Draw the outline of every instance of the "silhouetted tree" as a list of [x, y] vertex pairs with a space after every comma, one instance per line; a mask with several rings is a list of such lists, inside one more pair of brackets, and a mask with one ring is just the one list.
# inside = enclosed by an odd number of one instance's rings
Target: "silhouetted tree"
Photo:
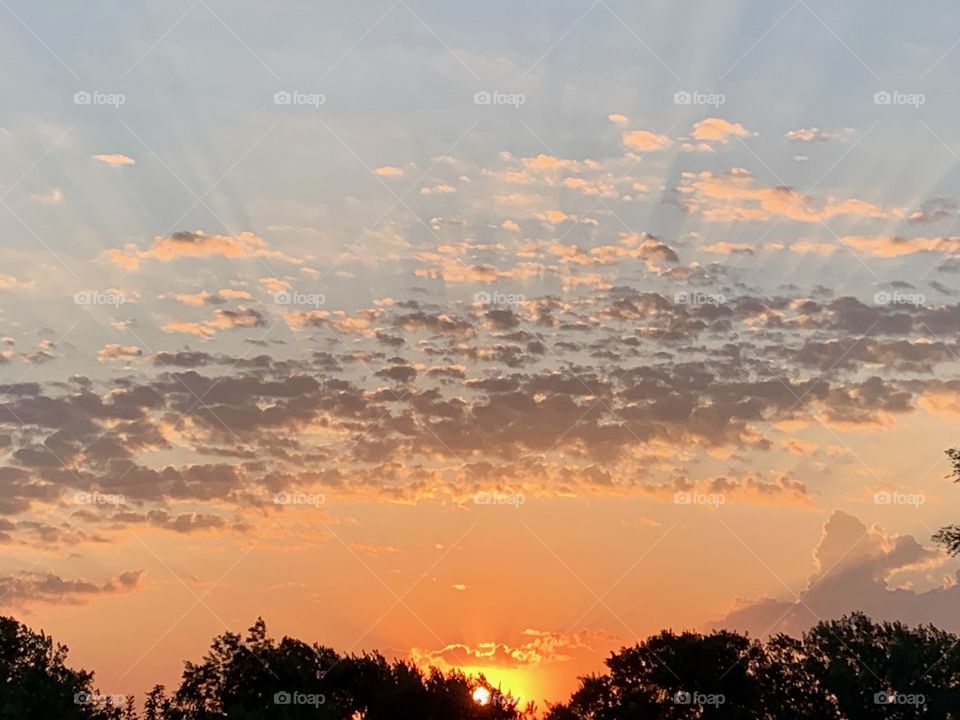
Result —
[[170, 701], [166, 696], [164, 685], [155, 685], [153, 689], [147, 693], [144, 705], [144, 720], [163, 720], [171, 715], [171, 711]]
[[233, 633], [226, 633], [214, 639], [209, 652], [200, 664], [186, 663], [180, 686], [168, 702], [160, 701], [163, 720], [211, 720], [225, 718], [248, 720], [263, 718], [315, 718], [319, 720], [349, 717], [351, 712], [341, 703], [340, 693], [334, 692], [334, 680], [340, 672], [339, 658], [333, 650], [285, 638], [278, 644], [268, 638], [263, 620], [259, 618], [245, 638]]
[[782, 720], [802, 720], [808, 718], [816, 718], [824, 720], [837, 720], [841, 718], [835, 701], [826, 690], [814, 668], [808, 660], [807, 651], [802, 641], [785, 635], [776, 635], [764, 645], [765, 657], [758, 679], [762, 690], [758, 717]]
[[245, 638], [229, 632], [215, 639], [207, 656], [200, 664], [186, 663], [180, 687], [168, 702], [155, 688], [153, 700], [163, 720], [263, 720], [276, 719], [351, 720], [511, 720], [522, 715], [507, 697], [481, 707], [470, 697], [477, 684], [458, 672], [444, 674], [434, 668], [425, 673], [409, 661], [389, 661], [380, 654], [339, 655], [331, 649], [286, 638], [277, 643], [268, 637], [263, 619], [259, 619]]
[[[662, 632], [608, 657], [606, 673], [584, 677], [568, 702], [548, 708], [546, 720], [671, 720], [690, 717], [717, 720], [848, 720], [901, 719], [958, 720], [960, 716], [960, 638], [930, 626], [910, 628], [900, 623], [876, 623], [860, 612], [838, 620], [819, 623], [799, 639], [777, 634], [764, 643], [734, 632], [718, 631], [709, 634]], [[483, 678], [470, 678], [459, 672], [424, 671], [409, 661], [388, 659], [378, 653], [343, 656], [328, 648], [287, 638], [277, 642], [269, 638], [262, 618], [243, 636], [229, 632], [215, 638], [201, 663], [186, 663], [180, 685], [171, 696], [158, 684], [146, 695], [142, 720], [532, 720], [536, 709], [531, 705], [523, 709]], [[91, 673], [66, 667], [66, 648], [8, 618], [0, 618], [0, 720], [139, 720], [132, 697], [117, 705], [99, 701]], [[471, 697], [479, 684], [490, 692], [491, 702], [481, 706]]]
[[756, 641], [735, 633], [721, 631], [706, 635], [686, 632], [681, 634], [665, 631], [631, 648], [624, 648], [606, 661], [609, 673], [582, 679], [581, 686], [567, 705], [553, 708], [548, 716], [552, 720], [577, 717], [585, 720], [658, 719], [697, 717], [754, 719], [762, 701], [763, 686], [757, 678], [767, 662], [763, 647]]
[[957, 637], [931, 627], [908, 628], [899, 623], [875, 623], [860, 612], [837, 621], [821, 622], [799, 640], [778, 634], [763, 644], [735, 633], [716, 632], [709, 635], [662, 633], [630, 648], [624, 648], [607, 659], [608, 673], [583, 678], [569, 702], [549, 709], [547, 720], [660, 720], [683, 718], [782, 720], [872, 720], [876, 718], [928, 718], [932, 720], [955, 720], [960, 717], [960, 662]]
[[[935, 541], [944, 546], [951, 555], [960, 555], [960, 525], [949, 525], [942, 528], [933, 536]], [[952, 465], [952, 472], [951, 476], [954, 482], [960, 482], [960, 448], [954, 448], [946, 451]]]
[[35, 632], [11, 618], [0, 617], [0, 720], [124, 720], [123, 711], [109, 702], [103, 702], [93, 686], [93, 673], [69, 669], [65, 664], [68, 649], [44, 634]]
[[821, 622], [805, 635], [803, 643], [809, 669], [829, 695], [834, 698], [842, 717], [852, 720], [879, 718], [930, 718], [943, 719], [960, 717], [960, 659], [957, 646], [960, 638], [930, 626], [909, 628], [900, 623], [875, 623], [862, 613], [855, 613], [836, 621]]

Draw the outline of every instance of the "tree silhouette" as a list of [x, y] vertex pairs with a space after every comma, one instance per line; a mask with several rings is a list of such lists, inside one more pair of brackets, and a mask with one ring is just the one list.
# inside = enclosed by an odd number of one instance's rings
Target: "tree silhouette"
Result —
[[511, 720], [522, 715], [509, 698], [480, 707], [470, 696], [478, 683], [457, 672], [445, 674], [435, 669], [425, 672], [406, 660], [389, 661], [380, 654], [338, 655], [334, 650], [288, 638], [277, 643], [268, 637], [263, 619], [258, 619], [245, 638], [230, 632], [215, 638], [206, 657], [200, 664], [186, 663], [180, 687], [169, 700], [158, 687], [149, 698], [154, 716], [162, 720], [251, 720], [281, 719], [348, 720], [355, 718], [370, 720]]
[[11, 618], [0, 617], [0, 718], [5, 720], [126, 720], [126, 711], [114, 705], [109, 699], [103, 701], [93, 686], [93, 673], [73, 670], [65, 665], [68, 649], [44, 634], [35, 632]]
[[[821, 622], [804, 636], [804, 650], [808, 665], [827, 693], [835, 699], [842, 717], [852, 720], [879, 718], [955, 718], [960, 710], [960, 659], [956, 650], [960, 638], [930, 626], [909, 628], [900, 623], [875, 623], [862, 613], [855, 613], [838, 621]], [[922, 703], [907, 702], [922, 698]]]
[[631, 648], [624, 648], [606, 661], [609, 673], [582, 679], [581, 686], [567, 705], [553, 708], [548, 716], [552, 720], [579, 718], [594, 720], [611, 720], [625, 718], [681, 718], [694, 717], [729, 718], [756, 718], [756, 708], [761, 707], [763, 686], [757, 679], [767, 662], [763, 647], [756, 641], [735, 633], [723, 631], [705, 635], [664, 631]]
[[170, 700], [166, 697], [164, 685], [155, 685], [153, 689], [147, 693], [144, 705], [144, 720], [163, 720], [171, 715], [171, 707]]
[[[949, 525], [940, 529], [933, 537], [935, 541], [944, 546], [952, 556], [960, 555], [960, 525]], [[952, 478], [954, 482], [960, 482], [960, 448], [954, 448], [946, 451], [952, 465]]]
[[631, 648], [623, 648], [606, 660], [608, 673], [581, 678], [580, 685], [568, 703], [551, 707], [546, 720], [661, 720], [684, 718], [791, 720], [814, 718], [825, 720], [872, 720], [876, 718], [927, 718], [935, 720], [954, 720], [960, 716], [960, 663], [956, 649], [960, 638], [931, 627], [909, 628], [899, 623], [875, 623], [859, 612], [835, 621], [819, 623], [800, 640], [778, 634], [764, 644], [735, 633], [716, 632], [709, 635], [663, 632]]
[[[763, 642], [728, 630], [706, 634], [664, 631], [608, 657], [605, 673], [583, 677], [568, 702], [548, 708], [545, 720], [665, 720], [703, 718], [710, 720], [849, 720], [902, 719], [957, 720], [960, 716], [960, 638], [930, 626], [910, 628], [900, 623], [876, 623], [860, 612], [838, 620], [819, 623], [798, 639], [779, 634]], [[91, 673], [66, 667], [66, 648], [10, 618], [0, 618], [0, 720], [355, 720], [531, 720], [536, 714], [532, 705], [522, 709], [482, 678], [470, 678], [459, 672], [426, 671], [405, 660], [389, 660], [378, 653], [340, 654], [329, 648], [285, 637], [278, 642], [269, 637], [262, 618], [243, 636], [229, 632], [215, 638], [201, 662], [186, 662], [179, 687], [171, 695], [159, 684], [147, 693], [140, 716], [131, 697], [119, 703], [99, 702]], [[479, 685], [490, 691], [491, 702], [480, 706], [471, 696]]]

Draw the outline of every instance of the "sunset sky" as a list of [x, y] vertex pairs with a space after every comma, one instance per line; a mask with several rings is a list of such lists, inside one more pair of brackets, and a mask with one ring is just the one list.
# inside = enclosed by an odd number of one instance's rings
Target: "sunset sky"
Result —
[[960, 514], [945, 450], [960, 443], [960, 196], [960, 19], [946, 0], [915, 4], [818, 0], [438, 2], [434, 0], [231, 2], [225, 0], [95, 3], [0, 0], [0, 36], [0, 400], [0, 611], [54, 635], [106, 693], [141, 693], [157, 682], [175, 685], [185, 660], [199, 660], [215, 634], [244, 630], [262, 615], [271, 634], [480, 673], [525, 700], [561, 700], [613, 650], [664, 628], [792, 633], [852, 610], [960, 631], [958, 568], [929, 538]]

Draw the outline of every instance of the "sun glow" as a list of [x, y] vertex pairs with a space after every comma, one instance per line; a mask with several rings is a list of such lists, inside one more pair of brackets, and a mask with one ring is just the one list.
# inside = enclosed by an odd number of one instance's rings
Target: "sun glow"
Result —
[[491, 694], [490, 690], [483, 686], [479, 686], [472, 692], [472, 698], [475, 703], [483, 706], [488, 705], [491, 701]]

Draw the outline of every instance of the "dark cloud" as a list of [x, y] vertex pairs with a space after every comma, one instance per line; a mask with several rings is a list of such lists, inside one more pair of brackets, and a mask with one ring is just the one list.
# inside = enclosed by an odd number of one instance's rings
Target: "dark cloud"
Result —
[[101, 584], [83, 580], [67, 580], [53, 573], [25, 573], [0, 577], [0, 606], [15, 607], [30, 603], [69, 604], [82, 604], [93, 596], [128, 592], [138, 589], [144, 574], [143, 570], [123, 573]]
[[[317, 484], [388, 500], [465, 495], [478, 482], [462, 472], [482, 459], [498, 479], [544, 494], [576, 492], [578, 482], [592, 491], [659, 493], [676, 486], [674, 476], [636, 467], [641, 458], [655, 469], [672, 447], [688, 454], [738, 455], [748, 448], [765, 452], [779, 446], [775, 422], [827, 423], [840, 427], [871, 427], [916, 410], [929, 389], [940, 392], [935, 375], [958, 355], [957, 342], [946, 333], [959, 325], [960, 306], [900, 306], [868, 303], [854, 298], [791, 294], [686, 295], [684, 303], [669, 293], [618, 286], [573, 297], [540, 296], [502, 308], [455, 302], [443, 307], [403, 299], [352, 314], [336, 311], [290, 327], [306, 341], [253, 356], [200, 352], [189, 348], [156, 352], [140, 373], [104, 381], [78, 377], [67, 383], [23, 383], [0, 386], [0, 513], [21, 520], [33, 510], [56, 505], [79, 491], [123, 496], [125, 519], [174, 532], [236, 531], [231, 513], [246, 508], [265, 486], [275, 490]], [[745, 501], [808, 501], [806, 489], [783, 479], [758, 479], [739, 471], [726, 492]], [[255, 326], [267, 321], [257, 311], [223, 311], [224, 325]], [[202, 513], [188, 503], [218, 503], [223, 511]], [[96, 525], [107, 532], [106, 513], [96, 513]], [[10, 537], [27, 532], [24, 525], [3, 530]], [[81, 526], [68, 537], [84, 542]]]

